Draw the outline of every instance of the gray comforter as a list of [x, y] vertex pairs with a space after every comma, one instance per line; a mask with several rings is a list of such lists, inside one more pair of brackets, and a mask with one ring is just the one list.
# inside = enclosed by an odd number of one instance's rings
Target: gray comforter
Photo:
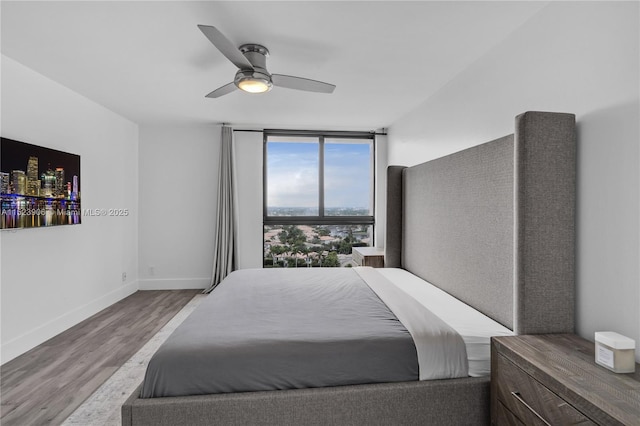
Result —
[[317, 387], [419, 380], [418, 358], [412, 337], [404, 326], [355, 271], [348, 269], [300, 269], [264, 269], [236, 271], [229, 275], [176, 330], [153, 356], [147, 370], [141, 393], [142, 398]]

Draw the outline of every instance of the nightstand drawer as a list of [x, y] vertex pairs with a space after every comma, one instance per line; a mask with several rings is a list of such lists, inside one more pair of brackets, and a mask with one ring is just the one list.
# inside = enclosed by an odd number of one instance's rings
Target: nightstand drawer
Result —
[[511, 426], [524, 426], [524, 424], [515, 416], [500, 402], [498, 402], [497, 410], [496, 419], [498, 425]]
[[534, 379], [505, 357], [499, 354], [497, 360], [497, 399], [521, 421], [528, 425], [586, 425], [595, 424], [580, 412], [572, 407], [568, 403]]

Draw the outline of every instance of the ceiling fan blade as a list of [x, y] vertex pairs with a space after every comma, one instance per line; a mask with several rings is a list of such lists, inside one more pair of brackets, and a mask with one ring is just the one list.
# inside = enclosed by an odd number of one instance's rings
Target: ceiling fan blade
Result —
[[276, 86], [299, 90], [323, 93], [332, 93], [336, 86], [331, 84], [309, 79], [279, 74], [272, 74], [272, 83]]
[[198, 27], [214, 46], [228, 59], [241, 70], [253, 70], [254, 68], [251, 63], [230, 40], [225, 37], [218, 29], [212, 26], [198, 25]]
[[206, 95], [207, 98], [217, 98], [232, 92], [237, 88], [235, 84], [231, 82], [213, 91]]

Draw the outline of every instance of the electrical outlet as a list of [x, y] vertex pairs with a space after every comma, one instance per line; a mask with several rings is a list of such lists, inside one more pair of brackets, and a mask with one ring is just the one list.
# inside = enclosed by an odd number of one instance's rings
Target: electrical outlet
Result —
[[149, 267], [149, 273], [151, 276], [155, 275], [155, 266], [151, 265]]
[[122, 275], [122, 282], [126, 282], [127, 276], [126, 272], [123, 272]]

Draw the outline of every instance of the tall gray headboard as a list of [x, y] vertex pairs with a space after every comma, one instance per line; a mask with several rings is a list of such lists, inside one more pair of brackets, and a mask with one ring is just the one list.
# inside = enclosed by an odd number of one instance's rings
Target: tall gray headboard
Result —
[[390, 166], [387, 178], [387, 220], [385, 262], [386, 267], [401, 267], [439, 287], [520, 334], [574, 332], [575, 168], [575, 118], [574, 114], [539, 112], [527, 112], [516, 117], [514, 134], [412, 167]]

